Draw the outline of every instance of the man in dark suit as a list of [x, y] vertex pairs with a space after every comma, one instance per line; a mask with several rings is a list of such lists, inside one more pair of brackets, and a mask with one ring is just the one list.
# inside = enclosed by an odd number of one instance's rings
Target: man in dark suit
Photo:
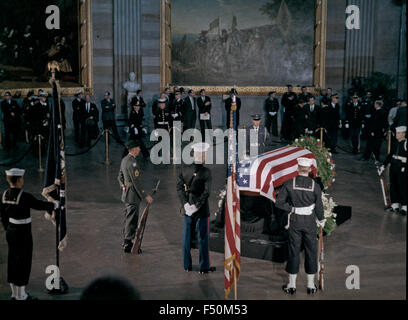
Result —
[[307, 125], [308, 133], [311, 135], [315, 135], [317, 134], [316, 130], [318, 129], [318, 112], [319, 107], [315, 102], [315, 97], [311, 96], [309, 99], [307, 107], [308, 118]]
[[99, 131], [98, 123], [99, 121], [99, 112], [97, 106], [91, 102], [91, 98], [88, 94], [86, 97], [83, 116], [83, 120], [82, 125], [84, 129], [82, 136], [87, 147], [91, 147], [91, 140], [97, 138]]
[[274, 136], [278, 136], [278, 121], [277, 123], [279, 110], [280, 108], [278, 99], [276, 97], [276, 92], [274, 91], [269, 93], [264, 105], [266, 117], [265, 124], [265, 126], [270, 134], [272, 133]]
[[195, 96], [194, 98], [195, 92], [191, 88], [188, 92], [188, 96], [184, 99], [183, 112], [183, 124], [184, 130], [193, 129], [194, 129], [196, 125], [197, 111], [197, 102]]
[[21, 110], [17, 102], [11, 98], [11, 93], [6, 91], [5, 98], [1, 104], [1, 109], [3, 116], [4, 127], [5, 137], [5, 148], [8, 149], [12, 148], [16, 148], [17, 144], [17, 140], [20, 128], [21, 116]]
[[307, 90], [307, 87], [306, 86], [302, 86], [301, 88], [302, 92], [298, 97], [299, 100], [302, 99], [307, 102], [312, 97], [312, 93], [311, 95]]
[[367, 161], [372, 153], [374, 154], [376, 161], [379, 161], [381, 145], [386, 135], [388, 127], [387, 118], [387, 112], [383, 108], [383, 101], [376, 101], [374, 105], [375, 111], [370, 119], [367, 124], [367, 128], [368, 138], [367, 142], [366, 149], [362, 158], [363, 161]]
[[137, 90], [137, 94], [136, 96], [132, 98], [131, 105], [132, 106], [136, 105], [137, 103], [138, 102], [139, 102], [140, 108], [140, 113], [141, 111], [143, 116], [144, 114], [144, 109], [146, 106], [146, 104], [143, 98], [142, 90]]
[[292, 141], [294, 133], [293, 131], [294, 115], [294, 111], [297, 104], [297, 100], [296, 95], [294, 92], [290, 92], [287, 97], [287, 101], [285, 103], [285, 109], [282, 126], [281, 130], [281, 134], [282, 140], [288, 141]]
[[329, 106], [332, 112], [332, 118], [330, 118], [330, 122], [328, 125], [328, 130], [327, 128], [329, 138], [330, 140], [330, 149], [333, 154], [337, 154], [336, 147], [337, 147], [338, 135], [338, 130], [340, 125], [341, 127], [340, 112], [340, 106], [338, 102], [338, 96], [339, 95], [335, 94], [331, 96], [332, 101]]
[[111, 95], [109, 91], [105, 92], [104, 98], [101, 102], [102, 116], [103, 126], [104, 130], [108, 130], [111, 129], [114, 136], [116, 140], [121, 142], [116, 123], [116, 118], [115, 114], [116, 106], [115, 102], [112, 98], [111, 100]]
[[234, 99], [235, 99], [237, 109], [236, 116], [236, 123], [234, 128], [232, 129], [237, 130], [239, 126], [239, 114], [241, 107], [241, 101], [239, 97], [237, 96], [238, 94], [237, 90], [233, 87], [230, 92], [230, 97], [225, 100], [225, 106], [227, 122], [227, 129], [229, 129], [231, 125], [230, 123], [231, 119], [231, 110]]
[[306, 101], [302, 98], [299, 98], [299, 101], [297, 106], [295, 107], [294, 112], [294, 121], [293, 125], [294, 135], [295, 139], [306, 135], [308, 122], [308, 110], [306, 106], [305, 105]]
[[82, 123], [84, 108], [85, 101], [83, 99], [83, 92], [84, 91], [80, 90], [75, 93], [75, 98], [72, 103], [73, 115], [73, 119], [74, 129], [75, 139], [76, 143], [80, 144], [81, 142], [81, 134], [83, 130], [82, 126], [81, 128]]
[[206, 93], [204, 89], [200, 89], [200, 96], [197, 100], [197, 104], [199, 112], [200, 122], [200, 127], [203, 140], [205, 140], [205, 130], [208, 129], [212, 129], [211, 116], [211, 109], [212, 105], [210, 97], [206, 96]]

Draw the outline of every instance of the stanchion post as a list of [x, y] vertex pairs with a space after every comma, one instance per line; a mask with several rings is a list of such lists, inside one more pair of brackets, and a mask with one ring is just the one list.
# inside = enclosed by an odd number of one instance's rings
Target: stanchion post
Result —
[[110, 165], [109, 154], [109, 131], [107, 128], [105, 131], [105, 165]]
[[1, 118], [0, 121], [0, 151], [2, 148], [2, 131]]
[[39, 167], [38, 171], [40, 172], [44, 172], [44, 169], [42, 167], [42, 145], [41, 140], [42, 142], [42, 136], [40, 135], [36, 136], [38, 137], [38, 144], [39, 160]]
[[320, 140], [323, 146], [323, 130], [325, 129], [321, 128], [320, 129]]
[[387, 153], [389, 154], [391, 151], [392, 133], [390, 129], [388, 132], [388, 146]]

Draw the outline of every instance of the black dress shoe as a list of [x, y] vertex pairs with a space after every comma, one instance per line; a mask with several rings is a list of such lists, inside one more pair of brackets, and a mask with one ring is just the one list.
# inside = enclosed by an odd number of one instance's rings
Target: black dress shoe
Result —
[[187, 273], [192, 271], [192, 268], [188, 268], [183, 270], [186, 272], [187, 272]]
[[210, 267], [209, 269], [205, 270], [200, 270], [199, 273], [202, 274], [206, 274], [210, 272], [214, 272], [216, 271], [216, 267]]
[[296, 288], [289, 288], [288, 285], [284, 285], [283, 287], [282, 285], [282, 290], [287, 294], [292, 295], [296, 294]]
[[309, 295], [312, 295], [316, 293], [318, 290], [318, 289], [315, 285], [314, 288], [309, 288], [308, 286], [307, 290], [307, 294]]
[[407, 211], [403, 210], [400, 210], [396, 213], [399, 215], [403, 216], [407, 216]]

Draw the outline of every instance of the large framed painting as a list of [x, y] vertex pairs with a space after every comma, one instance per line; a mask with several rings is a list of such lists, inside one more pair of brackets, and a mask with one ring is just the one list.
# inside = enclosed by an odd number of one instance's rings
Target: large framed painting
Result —
[[[93, 82], [92, 77], [92, 32], [91, 11], [92, 5], [91, 0], [18, 0], [18, 6], [14, 0], [1, 0], [0, 5], [0, 94], [3, 95], [4, 91], [11, 91], [13, 95], [20, 95], [24, 96], [32, 89], [36, 94], [39, 89], [44, 89], [50, 91], [48, 63], [56, 60], [59, 64], [59, 70], [57, 77], [60, 82], [63, 95], [71, 95], [80, 88], [87, 92], [92, 93]], [[46, 20], [52, 13], [46, 13], [46, 8], [51, 5], [58, 6], [60, 15], [60, 28], [49, 30], [46, 25]]]
[[312, 93], [325, 86], [325, 56], [326, 40], [327, 0], [161, 0], [161, 71], [162, 87], [171, 86], [180, 86], [196, 89], [203, 88], [213, 94], [223, 94], [234, 86], [240, 94], [263, 95], [272, 90], [283, 93], [289, 83], [295, 86], [307, 86]]

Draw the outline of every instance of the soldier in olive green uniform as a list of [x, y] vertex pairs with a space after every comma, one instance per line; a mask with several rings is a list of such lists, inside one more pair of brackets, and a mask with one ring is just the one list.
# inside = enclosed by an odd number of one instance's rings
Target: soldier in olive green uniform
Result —
[[139, 211], [140, 203], [145, 199], [148, 203], [152, 203], [153, 200], [151, 196], [146, 193], [142, 186], [140, 179], [140, 169], [137, 163], [136, 158], [141, 151], [140, 142], [132, 140], [127, 142], [126, 146], [129, 150], [129, 154], [123, 158], [118, 176], [118, 180], [122, 189], [122, 201], [125, 205], [124, 230], [123, 228], [124, 241], [123, 248], [126, 253], [130, 253], [133, 243], [138, 225]]

